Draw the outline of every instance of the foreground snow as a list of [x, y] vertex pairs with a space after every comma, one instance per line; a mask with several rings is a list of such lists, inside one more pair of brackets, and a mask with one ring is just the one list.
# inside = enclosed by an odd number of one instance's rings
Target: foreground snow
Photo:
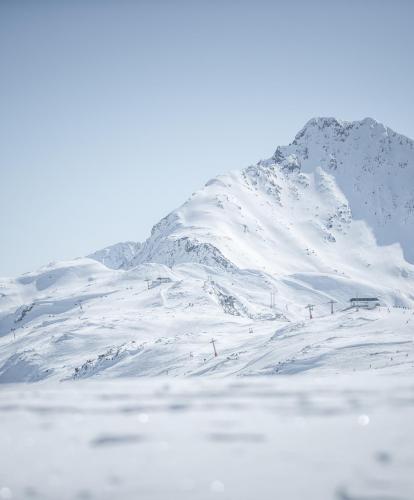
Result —
[[0, 436], [0, 498], [81, 499], [222, 499], [357, 500], [408, 500], [414, 497], [414, 447], [414, 386], [411, 376], [384, 376], [371, 374], [332, 377], [280, 376], [271, 378], [179, 379], [125, 379], [119, 380], [7, 385], [0, 391], [0, 418], [2, 425]]

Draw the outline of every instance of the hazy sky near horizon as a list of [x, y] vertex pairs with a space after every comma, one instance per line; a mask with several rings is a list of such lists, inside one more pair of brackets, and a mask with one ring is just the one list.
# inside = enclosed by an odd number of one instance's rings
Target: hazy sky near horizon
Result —
[[118, 241], [146, 239], [152, 226], [213, 176], [237, 168], [241, 168], [272, 155], [277, 145], [289, 143], [307, 120], [314, 116], [334, 116], [348, 121], [370, 116], [406, 135], [414, 137], [414, 29], [414, 3], [410, 0], [284, 1], [124, 1], [86, 0], [16, 1], [0, 0], [0, 276], [10, 276], [34, 269], [53, 260], [61, 260], [83, 255]]

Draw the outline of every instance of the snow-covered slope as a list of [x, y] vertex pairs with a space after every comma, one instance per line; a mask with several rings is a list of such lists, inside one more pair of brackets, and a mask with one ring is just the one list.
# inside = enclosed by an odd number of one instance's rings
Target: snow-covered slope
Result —
[[106, 266], [113, 269], [119, 269], [128, 267], [131, 261], [135, 258], [141, 246], [140, 243], [134, 242], [122, 242], [112, 245], [88, 255], [88, 257], [102, 263]]
[[370, 118], [355, 122], [342, 122], [332, 118], [317, 118], [309, 121], [303, 129], [299, 132], [290, 146], [277, 148], [272, 160], [283, 163], [296, 162], [304, 173], [313, 172], [318, 165], [327, 172], [332, 173], [338, 186], [343, 192], [350, 206], [354, 219], [366, 221], [373, 231], [379, 245], [387, 245], [398, 242], [402, 247], [407, 260], [414, 264], [414, 141], [399, 134]]
[[[312, 119], [288, 147], [278, 147], [273, 157], [248, 168], [212, 179], [185, 203], [154, 226], [151, 235], [142, 245], [128, 242], [109, 247], [83, 259], [51, 265], [16, 279], [3, 279], [0, 284], [0, 381], [32, 381], [50, 377], [58, 379], [98, 376], [153, 375], [295, 373], [305, 371], [330, 372], [379, 369], [404, 372], [412, 367], [414, 357], [411, 331], [413, 318], [410, 309], [414, 303], [414, 231], [414, 143], [370, 119], [349, 123], [329, 118]], [[350, 297], [357, 295], [378, 296], [383, 307], [374, 311], [347, 311]], [[305, 305], [315, 304], [315, 319], [308, 321]], [[216, 338], [219, 356], [214, 358], [211, 337]], [[336, 314], [330, 315], [330, 300], [336, 301]]]
[[[352, 240], [355, 244], [351, 267], [356, 268], [363, 253], [383, 255], [382, 250], [376, 247], [395, 243], [402, 248], [406, 260], [414, 262], [414, 142], [369, 119], [351, 123], [321, 118], [311, 120], [297, 136], [290, 146], [278, 147], [273, 157], [252, 167], [213, 179], [181, 207], [172, 213], [155, 226], [151, 236], [143, 246], [134, 263], [156, 260], [170, 264], [184, 260], [205, 261], [203, 254], [211, 254], [206, 249], [198, 248], [196, 240], [205, 244], [212, 244], [233, 263], [241, 267], [265, 268], [284, 273], [296, 270], [332, 270], [337, 262], [344, 263], [343, 243]], [[398, 248], [387, 248], [387, 252], [393, 252], [391, 260], [394, 265], [405, 265]], [[187, 240], [194, 240], [196, 248], [182, 252]], [[302, 251], [311, 252], [315, 258], [305, 259]]]

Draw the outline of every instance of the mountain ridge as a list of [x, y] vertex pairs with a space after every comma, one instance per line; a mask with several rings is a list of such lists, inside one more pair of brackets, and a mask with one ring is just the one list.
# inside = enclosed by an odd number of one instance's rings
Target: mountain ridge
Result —
[[[154, 226], [147, 241], [119, 243], [73, 261], [53, 263], [34, 272], [0, 281], [0, 382], [36, 381], [51, 378], [62, 380], [95, 377], [175, 375], [254, 375], [329, 371], [368, 370], [378, 356], [378, 369], [404, 372], [414, 359], [409, 309], [414, 307], [414, 265], [409, 262], [414, 214], [409, 203], [413, 194], [414, 143], [371, 119], [343, 123], [333, 118], [311, 119], [289, 146], [278, 147], [272, 157], [249, 167], [214, 178]], [[382, 307], [372, 311], [349, 310], [349, 299], [359, 295], [378, 296]], [[212, 356], [210, 338], [218, 342], [220, 356]], [[307, 304], [315, 307], [311, 324]], [[330, 303], [335, 304], [335, 313], [331, 318]], [[388, 345], [396, 346], [390, 359]]]
[[[332, 137], [337, 136], [337, 142], [343, 143], [351, 139], [355, 142], [355, 137], [350, 136], [353, 131], [363, 129], [363, 136], [369, 131], [377, 143], [384, 144], [383, 136], [406, 145], [411, 155], [409, 159], [398, 159], [398, 167], [402, 170], [406, 169], [409, 175], [405, 175], [406, 184], [409, 189], [405, 192], [402, 201], [398, 200], [394, 193], [385, 193], [385, 203], [381, 203], [384, 199], [384, 189], [378, 189], [371, 197], [371, 202], [364, 200], [364, 205], [377, 207], [379, 211], [368, 213], [360, 203], [356, 203], [353, 196], [349, 208], [355, 217], [368, 222], [373, 230], [374, 234], [380, 245], [388, 245], [394, 243], [401, 243], [406, 258], [412, 263], [414, 259], [414, 233], [414, 195], [409, 180], [414, 174], [413, 168], [414, 162], [414, 142], [371, 118], [351, 122], [343, 121], [330, 117], [317, 117], [309, 120], [296, 136], [292, 143], [287, 146], [278, 146], [273, 156], [267, 160], [261, 160], [257, 165], [248, 167], [242, 171], [247, 175], [251, 174], [256, 169], [276, 168], [280, 166], [283, 170], [292, 171], [297, 170], [306, 174], [314, 171], [319, 166], [329, 174], [338, 170], [345, 163], [343, 158], [337, 159], [335, 153], [336, 146], [332, 142]], [[382, 165], [387, 161], [378, 155], [372, 159], [372, 155], [364, 158], [363, 163], [358, 155], [356, 167], [352, 173], [360, 182], [346, 188], [343, 175], [339, 186], [341, 191], [348, 191], [345, 201], [349, 199], [349, 190], [356, 189], [360, 192], [360, 196], [364, 196], [364, 182], [370, 181], [369, 187], [373, 185], [373, 179], [366, 175], [361, 178], [361, 172], [373, 173], [373, 164], [377, 158]], [[321, 141], [320, 137], [314, 137], [315, 128], [318, 133], [322, 131], [329, 144], [321, 144], [326, 158], [309, 159], [309, 154], [314, 157], [308, 143], [311, 137], [318, 145]], [[175, 226], [182, 224], [178, 209], [169, 214], [152, 228], [151, 235], [147, 241], [153, 239], [154, 232], [159, 233], [159, 229], [167, 224], [171, 226], [173, 219]], [[396, 224], [391, 215], [392, 209], [396, 208], [399, 202], [406, 208], [406, 213], [399, 217], [404, 219], [404, 224]], [[212, 179], [206, 183], [205, 188], [213, 185], [224, 187], [226, 182], [226, 174]], [[144, 257], [140, 258], [135, 255], [126, 263], [126, 267], [143, 261]], [[141, 251], [145, 251], [145, 241], [138, 250], [137, 254]], [[390, 168], [382, 175], [391, 176]], [[376, 149], [381, 148], [381, 145], [375, 144]], [[258, 176], [264, 176], [261, 171]], [[327, 130], [331, 132], [327, 136]], [[191, 200], [187, 200], [184, 206]]]

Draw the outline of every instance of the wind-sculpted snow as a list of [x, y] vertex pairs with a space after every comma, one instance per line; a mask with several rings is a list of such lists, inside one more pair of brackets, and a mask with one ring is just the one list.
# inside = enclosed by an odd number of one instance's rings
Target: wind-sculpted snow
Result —
[[[289, 146], [278, 147], [274, 156], [251, 167], [214, 178], [182, 205], [155, 225], [148, 239], [142, 243], [120, 243], [94, 253], [87, 258], [51, 264], [21, 277], [0, 280], [0, 382], [135, 376], [176, 375], [260, 375], [384, 371], [401, 374], [412, 370], [412, 330], [414, 299], [414, 267], [411, 253], [414, 246], [414, 180], [413, 142], [370, 119], [349, 123], [321, 117], [310, 121]], [[381, 307], [371, 311], [348, 310], [350, 297], [363, 296], [378, 297]], [[314, 318], [310, 320], [306, 305], [314, 305]], [[219, 356], [214, 357], [212, 338]]]

